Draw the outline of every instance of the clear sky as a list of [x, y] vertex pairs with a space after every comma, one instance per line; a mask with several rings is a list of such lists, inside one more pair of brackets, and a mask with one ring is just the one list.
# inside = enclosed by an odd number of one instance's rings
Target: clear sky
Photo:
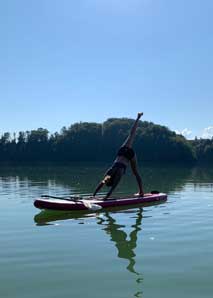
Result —
[[87, 121], [102, 122], [110, 117], [135, 117], [138, 111], [143, 111], [145, 120], [164, 125], [184, 133], [193, 132], [188, 137], [201, 136], [204, 130], [213, 134], [213, 71], [213, 0], [207, 0], [34, 0], [6, 0], [0, 2], [0, 112], [0, 131], [11, 131], [28, 130], [40, 127], [46, 128], [53, 132], [78, 121]]

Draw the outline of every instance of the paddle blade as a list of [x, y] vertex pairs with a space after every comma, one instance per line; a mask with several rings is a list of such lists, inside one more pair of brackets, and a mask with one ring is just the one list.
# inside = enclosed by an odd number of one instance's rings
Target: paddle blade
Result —
[[88, 210], [96, 211], [102, 209], [102, 207], [96, 204], [90, 202], [86, 200], [82, 200], [82, 202], [86, 208], [90, 209]]

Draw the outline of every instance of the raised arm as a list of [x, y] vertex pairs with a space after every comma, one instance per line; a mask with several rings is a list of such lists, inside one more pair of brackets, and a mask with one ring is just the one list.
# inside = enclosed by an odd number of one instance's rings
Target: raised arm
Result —
[[138, 123], [140, 119], [143, 114], [144, 113], [138, 113], [137, 117], [132, 127], [129, 135], [123, 144], [123, 146], [132, 147], [132, 146], [134, 139], [136, 131], [138, 124]]

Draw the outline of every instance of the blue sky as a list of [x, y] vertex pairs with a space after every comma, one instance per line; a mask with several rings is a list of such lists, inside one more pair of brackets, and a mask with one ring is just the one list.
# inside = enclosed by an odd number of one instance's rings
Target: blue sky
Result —
[[185, 133], [189, 137], [202, 136], [204, 131], [211, 136], [213, 128], [213, 54], [213, 0], [207, 0], [80, 0], [76, 1], [68, 0], [7, 0], [0, 3], [1, 36], [0, 59], [0, 132], [26, 130], [42, 127], [47, 128], [52, 132], [59, 131], [62, 127], [78, 121], [87, 121], [102, 122], [110, 117], [135, 117], [137, 111], [143, 111], [145, 120], [168, 126], [170, 129]]

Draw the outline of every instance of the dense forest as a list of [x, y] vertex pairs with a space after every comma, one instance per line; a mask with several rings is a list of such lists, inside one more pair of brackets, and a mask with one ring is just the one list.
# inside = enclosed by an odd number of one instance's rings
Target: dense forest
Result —
[[[84, 122], [76, 123], [67, 128], [63, 127], [59, 133], [50, 134], [47, 129], [39, 128], [35, 130], [11, 134], [6, 132], [0, 137], [0, 161], [16, 161], [14, 162], [36, 161], [110, 161], [114, 159], [117, 151], [126, 138], [134, 120], [125, 118], [118, 119], [116, 118], [110, 118], [102, 124]], [[166, 126], [157, 125], [151, 122], [140, 121], [135, 140], [134, 147], [137, 154], [138, 160], [144, 161], [173, 162], [213, 162], [213, 139], [197, 139], [190, 141], [170, 130]]]

